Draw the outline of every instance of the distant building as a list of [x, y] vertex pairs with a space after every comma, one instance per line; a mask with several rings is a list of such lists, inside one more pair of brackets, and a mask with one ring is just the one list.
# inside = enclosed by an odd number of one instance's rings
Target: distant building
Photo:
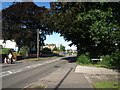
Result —
[[42, 48], [48, 48], [52, 50], [56, 47], [56, 44], [47, 44]]
[[73, 53], [77, 53], [77, 50], [67, 49], [67, 52]]

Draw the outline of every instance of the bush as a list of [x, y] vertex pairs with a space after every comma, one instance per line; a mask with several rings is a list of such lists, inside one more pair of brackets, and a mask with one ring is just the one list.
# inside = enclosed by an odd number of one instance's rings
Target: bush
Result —
[[113, 60], [111, 63], [112, 66], [116, 68], [119, 68], [120, 70], [120, 51], [117, 51], [113, 53], [112, 52], [111, 57]]
[[78, 55], [77, 62], [79, 64], [90, 64], [91, 63], [89, 57], [83, 54], [79, 56]]
[[114, 52], [110, 55], [106, 55], [101, 57], [103, 60], [98, 63], [106, 67], [113, 68], [120, 68], [120, 52], [118, 51], [116, 52]]
[[43, 48], [42, 51], [43, 54], [52, 54], [51, 49], [47, 48]]
[[28, 47], [26, 46], [22, 46], [24, 47], [20, 48], [20, 50], [17, 55], [19, 56], [23, 55], [21, 56], [25, 56], [28, 51]]
[[1, 54], [8, 54], [8, 52], [12, 49], [8, 48], [3, 48]]
[[113, 60], [110, 55], [104, 55], [106, 56], [101, 56], [102, 59], [103, 60], [98, 63], [101, 64], [103, 66], [108, 67], [112, 67], [112, 64], [111, 63]]

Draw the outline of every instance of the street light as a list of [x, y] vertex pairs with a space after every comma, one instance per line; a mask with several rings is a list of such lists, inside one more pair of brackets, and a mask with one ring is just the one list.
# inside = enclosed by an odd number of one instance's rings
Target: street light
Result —
[[39, 34], [43, 33], [40, 31], [42, 30], [37, 29], [37, 58], [39, 58]]

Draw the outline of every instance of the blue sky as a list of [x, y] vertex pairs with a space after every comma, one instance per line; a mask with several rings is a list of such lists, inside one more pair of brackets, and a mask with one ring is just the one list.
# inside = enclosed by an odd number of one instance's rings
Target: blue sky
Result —
[[[58, 46], [61, 44], [65, 46], [67, 50], [68, 49], [74, 49], [75, 51], [76, 47], [75, 46], [69, 47], [69, 44], [72, 42], [69, 42], [65, 41], [63, 37], [60, 37], [60, 34], [56, 33], [53, 33], [53, 35], [48, 35], [46, 36], [46, 40], [44, 42], [47, 44], [56, 44]], [[36, 5], [41, 6], [46, 6], [44, 7], [49, 8], [50, 7], [49, 2], [35, 2]], [[2, 9], [5, 8], [10, 7], [8, 6], [12, 5], [12, 2], [2, 2]], [[56, 0], [54, 0], [54, 1], [55, 1]], [[1, 9], [1, 8], [0, 7], [0, 9]]]

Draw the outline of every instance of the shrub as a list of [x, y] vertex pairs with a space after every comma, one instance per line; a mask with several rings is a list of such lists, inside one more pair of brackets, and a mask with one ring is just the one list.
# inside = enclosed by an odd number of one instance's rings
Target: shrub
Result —
[[120, 68], [120, 51], [117, 51], [113, 53], [112, 52], [111, 57], [113, 60], [111, 63], [112, 66], [116, 68]]
[[28, 47], [27, 46], [23, 46], [22, 49], [21, 47], [19, 53], [18, 51], [18, 56], [22, 56], [20, 55], [25, 56], [28, 51]]
[[47, 48], [43, 48], [42, 51], [43, 54], [51, 54], [51, 52], [52, 54], [51, 49]]
[[8, 54], [8, 52], [12, 49], [8, 48], [3, 48], [2, 50], [2, 54]]
[[79, 64], [90, 64], [91, 63], [89, 57], [83, 54], [79, 56], [78, 55], [77, 62]]
[[103, 60], [98, 63], [106, 67], [112, 67], [111, 61], [112, 63], [113, 59], [109, 56], [111, 55], [104, 55], [106, 56], [101, 56], [102, 59]]
[[103, 60], [98, 63], [100, 64], [107, 67], [112, 68], [120, 68], [120, 52], [118, 51], [116, 52], [114, 52], [110, 55], [101, 56], [101, 57]]

